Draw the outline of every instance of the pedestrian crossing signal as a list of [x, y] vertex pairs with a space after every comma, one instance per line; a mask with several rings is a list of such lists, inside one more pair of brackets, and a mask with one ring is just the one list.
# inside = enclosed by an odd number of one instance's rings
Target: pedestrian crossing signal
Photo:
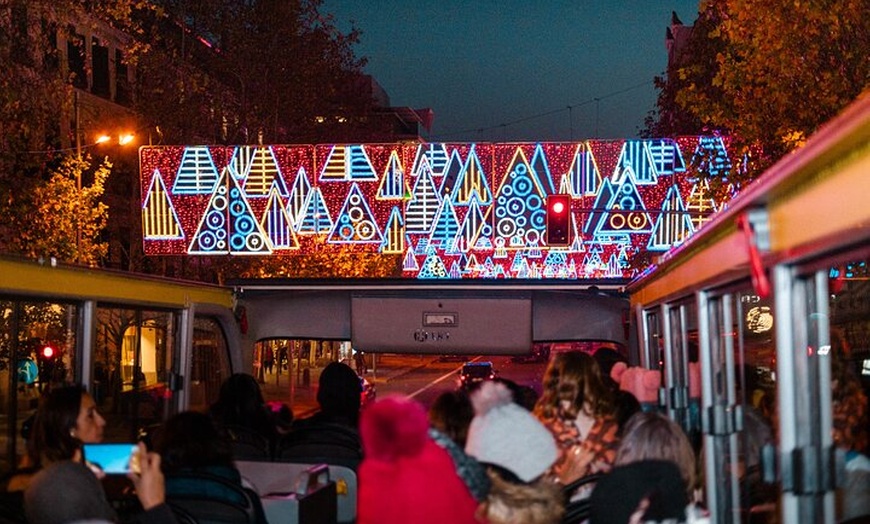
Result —
[[571, 204], [570, 195], [564, 194], [552, 195], [547, 197], [546, 229], [545, 242], [547, 246], [568, 246], [571, 241]]

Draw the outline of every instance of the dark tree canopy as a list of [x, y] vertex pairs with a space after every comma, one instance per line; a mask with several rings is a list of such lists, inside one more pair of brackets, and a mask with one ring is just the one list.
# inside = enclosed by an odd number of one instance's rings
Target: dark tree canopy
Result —
[[674, 64], [665, 77], [657, 80], [660, 93], [657, 118], [648, 123], [648, 133], [666, 135], [717, 131], [731, 136], [733, 158], [749, 158], [743, 176], [752, 179], [785, 154], [802, 145], [809, 136], [870, 86], [870, 4], [864, 0], [820, 0], [812, 2], [797, 2], [790, 0], [703, 0], [700, 7], [700, 13], [682, 61]]

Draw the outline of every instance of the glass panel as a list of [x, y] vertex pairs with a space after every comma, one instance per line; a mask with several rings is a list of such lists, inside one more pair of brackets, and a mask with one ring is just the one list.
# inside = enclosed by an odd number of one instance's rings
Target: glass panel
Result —
[[21, 432], [24, 422], [35, 413], [40, 393], [56, 384], [68, 383], [75, 381], [75, 362], [76, 327], [78, 323], [78, 308], [74, 305], [43, 302], [24, 302], [12, 300], [0, 301], [0, 451], [0, 471], [7, 472], [14, 468], [25, 454], [25, 441]]
[[837, 507], [836, 512], [838, 521], [846, 520], [870, 512], [870, 474], [859, 466], [870, 454], [870, 417], [868, 413], [868, 398], [870, 394], [870, 274], [866, 261], [844, 261], [831, 270], [829, 282], [830, 294], [830, 354], [832, 390], [832, 436], [834, 446], [846, 452], [846, 483], [837, 493]]
[[735, 403], [743, 408], [743, 430], [738, 437], [738, 469], [740, 481], [740, 506], [744, 521], [754, 515], [764, 514], [773, 519], [776, 515], [775, 505], [779, 490], [778, 486], [763, 484], [760, 465], [762, 445], [773, 443], [776, 420], [776, 384], [775, 380], [776, 354], [773, 301], [769, 298], [761, 298], [748, 289], [735, 294], [735, 327], [739, 337], [738, 350], [735, 361]]
[[190, 409], [201, 411], [206, 411], [210, 405], [217, 400], [221, 384], [231, 373], [231, 368], [227, 344], [222, 330], [217, 322], [210, 318], [197, 317], [194, 322], [194, 330], [191, 367], [190, 374]]
[[101, 305], [97, 310], [98, 325], [97, 334], [97, 349], [93, 357], [94, 396], [100, 411], [107, 420], [106, 441], [124, 441], [135, 437], [140, 428], [165, 420], [170, 414], [172, 394], [168, 386], [168, 373], [171, 369], [173, 358], [175, 334], [175, 315], [171, 312], [128, 309]]

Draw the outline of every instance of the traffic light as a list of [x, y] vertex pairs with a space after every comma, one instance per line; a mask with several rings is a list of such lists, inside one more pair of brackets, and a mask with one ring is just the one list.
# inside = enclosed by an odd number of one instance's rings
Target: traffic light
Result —
[[54, 356], [55, 355], [55, 351], [53, 347], [49, 345], [45, 345], [41, 350], [41, 354], [40, 355], [43, 359], [47, 360], [51, 360]]
[[545, 243], [549, 246], [568, 246], [571, 242], [571, 197], [567, 194], [556, 194], [547, 196], [546, 229]]

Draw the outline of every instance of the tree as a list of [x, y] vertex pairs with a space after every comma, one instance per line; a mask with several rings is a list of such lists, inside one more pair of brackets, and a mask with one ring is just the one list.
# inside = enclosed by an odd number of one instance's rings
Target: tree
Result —
[[864, 0], [821, 0], [813, 2], [786, 0], [704, 0], [699, 21], [686, 62], [675, 66], [663, 83], [659, 104], [659, 116], [683, 112], [704, 127], [695, 131], [718, 131], [731, 135], [731, 158], [749, 160], [744, 169], [735, 169], [731, 175], [734, 181], [751, 180], [785, 154], [803, 144], [805, 139], [870, 86], [870, 24], [870, 4]]
[[37, 183], [30, 193], [23, 195], [23, 206], [31, 210], [29, 214], [13, 218], [18, 233], [14, 240], [16, 251], [27, 256], [46, 259], [54, 257], [58, 260], [96, 266], [106, 253], [107, 244], [99, 239], [108, 217], [108, 207], [100, 201], [112, 165], [106, 160], [92, 172], [92, 184], [84, 185], [79, 190], [77, 181], [89, 175], [90, 161], [70, 155], [65, 157], [59, 167], [54, 170], [49, 180]]
[[[349, 140], [361, 118], [371, 106], [371, 92], [361, 88], [361, 68], [365, 61], [355, 57], [352, 48], [360, 34], [355, 30], [345, 35], [336, 28], [331, 17], [320, 14], [321, 0], [255, 0], [247, 2], [229, 2], [225, 0], [203, 0], [196, 2], [167, 0], [161, 3], [169, 20], [185, 20], [184, 27], [176, 25], [174, 30], [163, 22], [152, 27], [155, 40], [177, 62], [196, 62], [198, 67], [204, 66], [210, 77], [210, 94], [215, 100], [207, 105], [216, 119], [207, 127], [225, 143], [256, 143], [260, 138], [267, 143], [305, 143]], [[170, 111], [179, 109], [178, 98], [162, 96]], [[162, 93], [146, 88], [144, 96], [148, 98]], [[210, 53], [203, 54], [202, 40], [208, 43]], [[162, 65], [146, 69], [160, 74]], [[187, 103], [191, 96], [188, 92], [183, 100]]]

